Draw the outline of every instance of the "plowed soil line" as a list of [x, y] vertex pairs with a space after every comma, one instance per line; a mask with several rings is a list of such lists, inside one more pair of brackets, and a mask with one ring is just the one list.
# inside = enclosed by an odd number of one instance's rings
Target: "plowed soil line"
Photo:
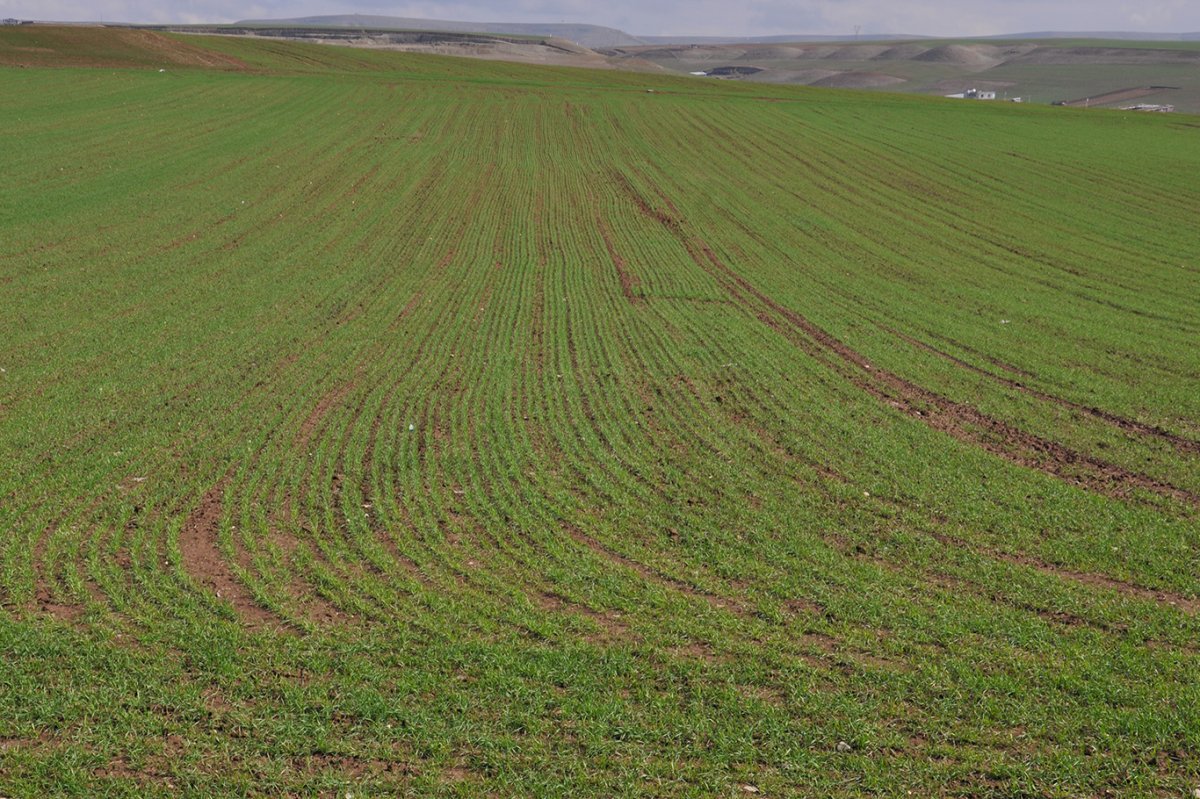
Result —
[[230, 481], [226, 476], [206, 492], [196, 509], [189, 515], [180, 532], [179, 543], [184, 569], [198, 584], [210, 590], [219, 598], [231, 604], [239, 617], [251, 627], [262, 628], [281, 628], [286, 626], [284, 621], [254, 601], [247, 588], [236, 579], [226, 560], [221, 555], [217, 541], [224, 494]]
[[332, 409], [341, 403], [344, 399], [356, 386], [356, 380], [351, 380], [333, 388], [323, 396], [302, 424], [297, 434], [295, 442], [297, 449], [305, 450], [313, 434], [321, 423]]
[[627, 301], [634, 305], [642, 304], [642, 298], [633, 291], [639, 284], [638, 278], [630, 272], [625, 260], [616, 249], [609, 228], [598, 214], [596, 220], [597, 227], [600, 232], [611, 260], [617, 272], [622, 292]]
[[931, 353], [964, 369], [991, 379], [1014, 390], [1106, 422], [1133, 436], [1152, 437], [1168, 442], [1179, 452], [1185, 454], [1200, 454], [1200, 443], [1174, 434], [1159, 427], [1147, 424], [1111, 413], [1102, 409], [1077, 403], [1030, 387], [1019, 381], [996, 374], [941, 350], [929, 344], [884, 326], [882, 329], [913, 346]]
[[[1113, 498], [1128, 500], [1137, 489], [1194, 506], [1200, 506], [1200, 496], [1159, 480], [1075, 451], [1057, 442], [1042, 438], [987, 415], [972, 406], [952, 400], [871, 364], [867, 358], [799, 314], [765, 295], [719, 260], [713, 251], [701, 242], [703, 254], [726, 285], [734, 284], [742, 301], [748, 295], [839, 360], [842, 366], [858, 367], [854, 370], [838, 369], [853, 383], [882, 401], [935, 429], [1022, 466], [1034, 469]], [[758, 317], [770, 325], [760, 310]]]
[[563, 521], [563, 529], [571, 538], [603, 559], [620, 565], [634, 572], [645, 581], [655, 583], [679, 593], [691, 599], [704, 601], [717, 610], [722, 610], [740, 616], [750, 615], [747, 610], [731, 599], [715, 595], [679, 579], [663, 573], [617, 552], [607, 547], [572, 523]]
[[[734, 302], [765, 324], [783, 334], [804, 351], [828, 365], [870, 395], [933, 428], [1024, 467], [1031, 468], [1104, 495], [1127, 501], [1138, 491], [1152, 493], [1195, 507], [1200, 506], [1199, 495], [1143, 474], [1136, 473], [1027, 432], [985, 414], [971, 406], [952, 400], [870, 363], [869, 359], [792, 309], [769, 297], [721, 260], [701, 237], [686, 234], [679, 217], [653, 208], [626, 180], [621, 188], [641, 211], [675, 234], [696, 265], [713, 276]], [[659, 190], [664, 203], [674, 208]]]
[[[975, 548], [982, 554], [1013, 565], [1032, 569], [1052, 577], [1114, 592], [1126, 597], [1172, 607], [1190, 615], [1197, 615], [1200, 611], [1200, 600], [1174, 591], [1146, 587], [1102, 574], [1078, 571], [1065, 566], [1053, 564], [1027, 554], [1014, 554], [991, 548]], [[933, 537], [945, 546], [957, 549], [974, 548], [967, 541], [939, 533], [930, 533]]]

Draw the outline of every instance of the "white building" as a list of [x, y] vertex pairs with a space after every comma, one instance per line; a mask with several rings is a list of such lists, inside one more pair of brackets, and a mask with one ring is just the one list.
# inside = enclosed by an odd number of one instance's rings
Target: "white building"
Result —
[[973, 88], [960, 93], [947, 95], [945, 97], [961, 99], [996, 100], [996, 92], [992, 91], [980, 90]]

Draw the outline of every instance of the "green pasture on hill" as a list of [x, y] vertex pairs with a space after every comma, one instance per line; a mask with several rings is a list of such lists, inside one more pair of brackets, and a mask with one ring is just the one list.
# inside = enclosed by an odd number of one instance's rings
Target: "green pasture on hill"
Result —
[[116, 48], [102, 28], [66, 47], [36, 28], [0, 38], [0, 153], [0, 796], [1189, 797], [1200, 784], [1200, 235], [1200, 141], [1195, 120], [552, 69], [233, 38], [161, 37]]

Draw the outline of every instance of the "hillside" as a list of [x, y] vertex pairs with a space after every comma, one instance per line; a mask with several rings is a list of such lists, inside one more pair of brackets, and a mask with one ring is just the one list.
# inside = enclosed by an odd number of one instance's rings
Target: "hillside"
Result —
[[1200, 142], [1191, 116], [1122, 114], [470, 60], [264, 39], [31, 26], [1, 30], [0, 297], [0, 796], [925, 797], [1188, 797], [1200, 784], [1200, 268], [1195, 251]]
[[417, 30], [449, 32], [509, 34], [562, 38], [590, 48], [627, 46], [641, 44], [641, 40], [622, 31], [597, 25], [558, 23], [505, 23], [458, 21], [354, 14], [350, 15], [331, 15], [284, 19], [246, 20], [235, 24], [239, 26], [292, 26], [337, 27], [382, 30]]
[[849, 88], [874, 88], [900, 92], [944, 95], [975, 88], [1045, 104], [1134, 87], [1165, 86], [1152, 101], [1173, 104], [1181, 111], [1200, 114], [1200, 48], [1193, 42], [1064, 39], [1046, 40], [1035, 37], [1001, 40], [906, 40], [865, 42], [689, 44], [639, 46], [603, 49], [607, 55], [651, 62], [678, 73], [707, 72], [726, 77], [730, 71], [740, 72], [739, 79], [762, 83], [808, 84]]

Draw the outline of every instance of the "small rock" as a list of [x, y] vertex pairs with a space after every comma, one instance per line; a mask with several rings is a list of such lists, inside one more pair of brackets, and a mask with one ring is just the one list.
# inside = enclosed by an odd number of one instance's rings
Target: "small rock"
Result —
[[755, 794], [759, 793], [759, 789], [753, 785], [746, 784], [742, 786], [743, 792], [751, 794]]
[[843, 753], [847, 753], [852, 751], [852, 746], [848, 742], [844, 741], [839, 741], [836, 748], [838, 752]]

